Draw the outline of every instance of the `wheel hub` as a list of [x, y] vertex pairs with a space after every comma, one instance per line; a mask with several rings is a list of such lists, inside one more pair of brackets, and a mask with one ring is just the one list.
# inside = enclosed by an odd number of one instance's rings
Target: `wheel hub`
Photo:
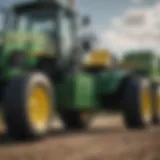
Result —
[[48, 120], [50, 109], [50, 102], [49, 97], [46, 90], [43, 88], [41, 88], [37, 87], [39, 88], [34, 88], [30, 96], [29, 95], [28, 103], [28, 107], [29, 119], [31, 122], [31, 123], [35, 128], [40, 129], [40, 130], [45, 128]]
[[152, 118], [152, 112], [151, 101], [151, 97], [149, 87], [147, 87], [149, 86], [145, 87], [142, 89], [141, 96], [141, 113], [143, 118], [145, 122], [150, 122], [150, 121]]

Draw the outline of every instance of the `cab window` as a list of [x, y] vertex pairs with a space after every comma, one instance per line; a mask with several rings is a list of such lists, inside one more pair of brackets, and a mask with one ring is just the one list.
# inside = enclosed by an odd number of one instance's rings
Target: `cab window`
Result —
[[61, 41], [61, 49], [63, 57], [65, 58], [69, 57], [69, 56], [72, 52], [74, 42], [72, 41], [74, 41], [73, 32], [73, 20], [71, 16], [65, 12], [62, 13], [61, 23], [60, 27], [61, 27], [60, 33]]

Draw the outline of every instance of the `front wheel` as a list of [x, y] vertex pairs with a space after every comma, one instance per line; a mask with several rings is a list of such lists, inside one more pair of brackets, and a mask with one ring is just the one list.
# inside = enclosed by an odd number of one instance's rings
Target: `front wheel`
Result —
[[52, 86], [50, 82], [46, 76], [40, 73], [34, 73], [26, 75], [13, 79], [7, 86], [4, 96], [4, 100], [3, 102], [4, 108], [4, 114], [9, 133], [13, 138], [17, 139], [21, 139], [36, 138], [41, 137], [45, 134], [46, 134], [49, 128], [52, 119], [52, 115], [53, 95]]
[[131, 78], [126, 84], [125, 92], [123, 102], [123, 109], [124, 119], [127, 127], [132, 128], [142, 128], [146, 127], [150, 125], [152, 121], [152, 108], [151, 99], [150, 86], [148, 81], [143, 79], [137, 78]]

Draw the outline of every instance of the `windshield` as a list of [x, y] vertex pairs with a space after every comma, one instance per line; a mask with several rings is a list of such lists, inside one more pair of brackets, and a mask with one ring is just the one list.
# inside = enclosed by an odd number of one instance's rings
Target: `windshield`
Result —
[[5, 16], [3, 12], [0, 12], [0, 32], [3, 31], [4, 28]]
[[53, 38], [56, 32], [56, 27], [55, 16], [54, 11], [49, 11], [43, 10], [45, 11], [39, 10], [35, 11], [32, 11], [20, 14], [18, 17], [18, 22], [16, 24], [16, 29], [20, 31], [25, 31], [43, 33], [47, 34], [47, 36]]

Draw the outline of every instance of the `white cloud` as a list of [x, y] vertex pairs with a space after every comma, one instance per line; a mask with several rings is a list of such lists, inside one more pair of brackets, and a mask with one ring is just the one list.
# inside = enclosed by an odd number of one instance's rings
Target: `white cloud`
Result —
[[107, 29], [101, 36], [103, 46], [108, 48], [119, 55], [120, 55], [124, 52], [131, 49], [137, 49], [137, 48], [158, 50], [159, 49], [160, 41], [160, 16], [159, 18], [160, 12], [160, 3], [158, 3], [150, 8], [132, 9], [126, 12], [123, 16], [119, 17], [114, 17], [112, 20], [112, 25], [113, 25], [112, 29]]

